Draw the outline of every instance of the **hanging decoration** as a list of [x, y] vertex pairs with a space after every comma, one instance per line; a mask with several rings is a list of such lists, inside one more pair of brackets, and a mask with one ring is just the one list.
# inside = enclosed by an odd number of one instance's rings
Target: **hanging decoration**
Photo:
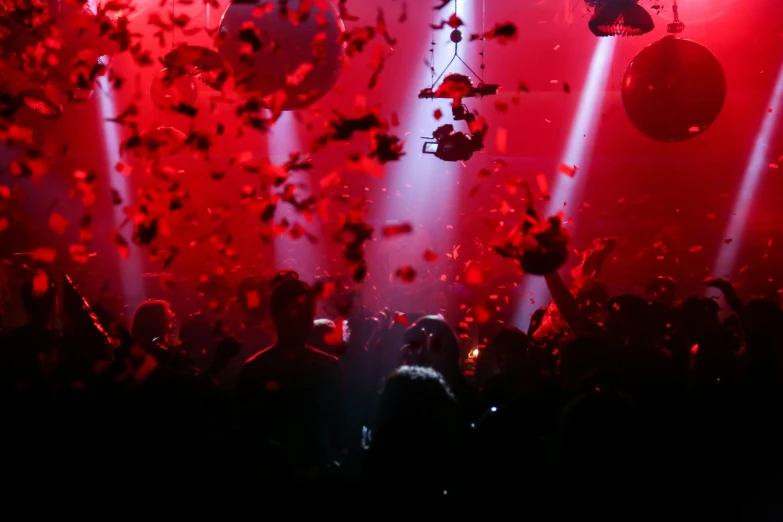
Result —
[[[171, 40], [172, 48], [163, 58], [162, 62], [165, 68], [157, 73], [150, 84], [150, 96], [154, 104], [161, 110], [173, 110], [188, 112], [193, 110], [198, 97], [199, 86], [219, 92], [223, 90], [232, 75], [231, 68], [217, 51], [201, 46], [183, 44], [177, 45], [175, 41], [174, 26], [172, 26]], [[175, 0], [171, 2], [171, 18], [176, 20]], [[209, 25], [209, 15], [207, 11], [207, 30]]]
[[638, 0], [588, 0], [588, 5], [592, 7], [594, 11], [588, 25], [593, 34], [600, 37], [613, 36], [638, 36], [648, 33], [654, 29], [654, 22], [652, 17], [646, 9], [638, 4]]
[[701, 134], [711, 126], [720, 114], [725, 101], [727, 90], [726, 78], [720, 62], [707, 48], [695, 42], [677, 37], [685, 28], [677, 15], [677, 2], [673, 4], [674, 20], [668, 27], [669, 35], [643, 49], [633, 60], [627, 69], [622, 82], [622, 100], [629, 120], [640, 132], [653, 139], [664, 142], [684, 141]]
[[218, 51], [233, 69], [236, 89], [242, 96], [264, 102], [274, 97], [274, 104], [287, 111], [309, 107], [332, 89], [340, 75], [345, 48], [341, 41], [344, 25], [337, 10], [331, 2], [311, 2], [307, 0], [288, 0], [280, 2], [246, 2], [236, 1], [230, 4], [221, 19], [218, 40]]
[[[424, 143], [422, 153], [431, 154], [444, 161], [468, 161], [475, 152], [483, 151], [485, 138], [488, 128], [483, 119], [477, 117], [463, 103], [464, 98], [489, 96], [497, 94], [500, 85], [485, 83], [481, 75], [475, 72], [463, 59], [459, 54], [459, 44], [464, 38], [458, 27], [462, 24], [458, 16], [458, 0], [454, 0], [454, 13], [451, 18], [455, 23], [450, 24], [453, 29], [450, 34], [450, 39], [454, 45], [454, 55], [436, 78], [434, 47], [436, 43], [433, 35], [432, 46], [430, 50], [432, 83], [420, 91], [418, 99], [432, 99], [439, 98], [452, 100], [452, 115], [455, 122], [463, 121], [468, 125], [469, 133], [455, 131], [453, 124], [444, 124], [433, 131], [431, 140]], [[478, 85], [474, 84], [472, 78], [464, 74], [456, 73], [447, 73], [452, 64], [458, 60], [471, 73], [479, 79]], [[485, 49], [484, 44], [488, 34], [483, 28], [481, 34], [472, 39], [480, 39], [482, 43], [480, 70], [485, 71]]]

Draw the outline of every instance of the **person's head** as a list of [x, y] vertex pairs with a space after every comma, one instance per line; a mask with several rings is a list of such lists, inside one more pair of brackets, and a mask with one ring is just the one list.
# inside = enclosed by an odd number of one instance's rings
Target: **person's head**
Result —
[[607, 332], [616, 341], [626, 341], [630, 340], [641, 341], [654, 341], [656, 333], [655, 322], [651, 316], [652, 307], [651, 302], [643, 298], [630, 294], [624, 294], [610, 300], [605, 307], [607, 315], [605, 324]]
[[315, 310], [315, 296], [312, 288], [307, 284], [297, 279], [288, 279], [275, 286], [272, 292], [270, 303], [270, 313], [280, 339], [289, 343], [304, 344], [310, 336], [314, 326]]
[[420, 366], [428, 366], [443, 374], [449, 382], [459, 373], [460, 361], [460, 352], [458, 340], [454, 332], [440, 316], [425, 316], [415, 321], [406, 331], [404, 338], [404, 347], [407, 359]]
[[673, 306], [676, 300], [676, 296], [678, 288], [678, 283], [670, 277], [666, 276], [657, 276], [656, 278], [649, 282], [646, 288], [646, 299], [656, 301], [666, 306]]
[[494, 337], [489, 346], [490, 351], [494, 357], [499, 370], [503, 373], [507, 373], [521, 368], [524, 364], [527, 353], [530, 347], [530, 342], [528, 336], [519, 329], [511, 327], [505, 327]]
[[23, 284], [22, 289], [22, 301], [25, 309], [31, 322], [41, 324], [48, 324], [51, 320], [56, 308], [56, 295], [53, 285], [49, 284], [43, 292], [36, 293], [33, 282], [29, 281]]
[[703, 337], [713, 335], [721, 326], [719, 315], [720, 307], [713, 299], [702, 297], [690, 297], [684, 301], [678, 306], [677, 311], [679, 318], [680, 333], [683, 334], [688, 342], [699, 342]]
[[183, 322], [180, 328], [179, 337], [183, 347], [187, 349], [188, 354], [190, 358], [198, 367], [203, 368], [206, 362], [212, 360], [217, 340], [215, 333], [215, 328], [204, 314], [198, 314], [187, 318]]
[[457, 403], [443, 377], [430, 367], [403, 366], [392, 372], [386, 381], [379, 398], [378, 416], [364, 464], [364, 473], [369, 481], [379, 480], [384, 483], [386, 491], [399, 502], [411, 502], [415, 498], [427, 497], [433, 493], [441, 496], [453, 476], [453, 468], [458, 462], [458, 429], [459, 421]]
[[414, 366], [402, 366], [392, 372], [385, 383], [380, 396], [379, 405], [379, 426], [400, 425], [414, 426], [421, 425], [440, 425], [442, 420], [450, 420], [456, 412], [456, 401], [442, 375], [430, 367]]
[[623, 520], [620, 514], [628, 515], [628, 508], [646, 510], [648, 506], [641, 504], [649, 500], [644, 481], [657, 476], [647, 429], [637, 409], [631, 400], [621, 394], [594, 390], [579, 397], [565, 408], [554, 438], [554, 475], [562, 481], [560, 494], [565, 502], [563, 518], [571, 518], [576, 515], [607, 520]]
[[783, 312], [776, 303], [761, 299], [753, 299], [746, 304], [742, 319], [748, 350], [748, 356], [759, 361], [771, 362], [775, 359], [782, 359], [778, 354], [780, 343], [783, 338]]
[[271, 278], [270, 283], [270, 287], [273, 289], [283, 282], [290, 280], [299, 280], [299, 275], [296, 271], [287, 269], [279, 271]]
[[170, 308], [169, 303], [163, 300], [148, 300], [141, 304], [134, 315], [131, 331], [134, 339], [146, 350], [153, 350], [160, 344], [172, 344], [176, 328], [175, 315]]

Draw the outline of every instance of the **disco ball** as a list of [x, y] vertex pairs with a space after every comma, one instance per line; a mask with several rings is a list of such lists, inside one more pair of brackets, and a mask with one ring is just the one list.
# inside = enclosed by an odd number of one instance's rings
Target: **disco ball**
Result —
[[140, 135], [141, 142], [139, 147], [134, 150], [136, 157], [149, 160], [159, 159], [177, 154], [184, 148], [187, 138], [186, 134], [179, 130], [173, 127], [162, 126], [145, 131]]
[[183, 73], [172, 73], [170, 69], [163, 69], [156, 74], [151, 83], [150, 88], [150, 96], [154, 104], [161, 110], [168, 110], [181, 104], [192, 106], [195, 105], [197, 97], [197, 88], [194, 80], [190, 75]]
[[644, 48], [633, 60], [626, 71], [622, 86], [622, 101], [629, 119], [636, 128], [650, 138], [665, 142], [685, 141], [702, 133], [716, 120], [723, 107], [727, 91], [726, 77], [719, 61], [707, 48], [693, 41], [674, 37], [670, 35]]
[[236, 90], [242, 95], [259, 99], [280, 91], [287, 95], [282, 105], [282, 110], [293, 110], [308, 107], [326, 94], [335, 84], [340, 74], [345, 45], [339, 41], [345, 28], [337, 11], [331, 2], [312, 2], [309, 14], [302, 18], [298, 16], [299, 3], [304, 0], [288, 0], [285, 4], [232, 2], [221, 18], [218, 51], [234, 70]]

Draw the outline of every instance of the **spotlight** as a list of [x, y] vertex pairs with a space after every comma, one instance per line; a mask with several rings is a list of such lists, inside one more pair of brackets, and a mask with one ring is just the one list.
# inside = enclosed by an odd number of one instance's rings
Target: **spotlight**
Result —
[[486, 127], [474, 130], [476, 118], [463, 104], [452, 108], [453, 118], [457, 121], [466, 121], [471, 129], [471, 135], [460, 132], [455, 132], [452, 124], [446, 124], [441, 126], [433, 132], [433, 141], [424, 142], [422, 153], [431, 154], [444, 161], [452, 162], [469, 160], [474, 153], [483, 149], [483, 139], [486, 131]]
[[592, 33], [599, 37], [612, 36], [638, 36], [651, 32], [654, 27], [654, 22], [649, 12], [633, 0], [629, 2], [624, 0], [608, 3], [600, 2], [596, 4], [595, 11], [588, 24]]

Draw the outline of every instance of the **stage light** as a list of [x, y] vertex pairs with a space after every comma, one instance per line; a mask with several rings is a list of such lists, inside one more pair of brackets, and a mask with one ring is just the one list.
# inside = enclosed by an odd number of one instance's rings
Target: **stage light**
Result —
[[[593, 55], [577, 110], [573, 119], [567, 143], [561, 160], [561, 164], [579, 166], [579, 174], [573, 177], [568, 177], [558, 172], [555, 187], [543, 216], [551, 216], [562, 210], [565, 202], [571, 203], [577, 194], [580, 184], [584, 183], [589, 173], [589, 161], [600, 121], [600, 113], [617, 40], [609, 38], [599, 40]], [[526, 331], [533, 312], [540, 306], [548, 304], [543, 300], [547, 294], [547, 285], [542, 277], [530, 278], [526, 277], [521, 286], [535, 301], [532, 311], [521, 305], [517, 309], [514, 325]]]
[[654, 29], [654, 23], [651, 15], [645, 8], [634, 2], [621, 2], [601, 5], [597, 6], [588, 24], [592, 33], [599, 37], [614, 36], [638, 36], [648, 33]]
[[[134, 192], [131, 177], [124, 175], [117, 170], [116, 165], [121, 161], [120, 152], [120, 137], [117, 125], [107, 120], [116, 116], [116, 109], [113, 97], [113, 89], [107, 76], [102, 76], [97, 79], [100, 86], [98, 100], [100, 111], [101, 123], [103, 127], [103, 145], [106, 162], [106, 170], [110, 177], [109, 187], [117, 192], [121, 200], [130, 205], [134, 201]], [[144, 279], [143, 261], [138, 248], [131, 246], [126, 260], [118, 259], [118, 267], [116, 273], [119, 277], [122, 290], [122, 297], [127, 310], [134, 310], [147, 298]], [[126, 221], [125, 208], [121, 205], [116, 205], [113, 210], [113, 227], [118, 230]]]
[[763, 175], [768, 169], [770, 153], [770, 145], [777, 125], [780, 121], [779, 113], [783, 108], [783, 65], [781, 65], [771, 97], [766, 105], [762, 123], [744, 173], [741, 186], [736, 198], [731, 216], [723, 236], [719, 254], [713, 265], [712, 273], [717, 277], [725, 277], [730, 278], [735, 267], [737, 256], [740, 251], [744, 234], [746, 230], [748, 218]]
[[647, 136], [658, 141], [671, 142], [688, 140], [706, 131], [718, 117], [723, 107], [727, 91], [726, 77], [719, 61], [708, 49], [693, 41], [669, 35], [642, 50], [629, 65], [622, 82], [622, 101], [629, 119], [638, 130]]
[[446, 124], [441, 126], [433, 132], [433, 141], [424, 142], [422, 153], [431, 154], [444, 161], [452, 162], [469, 160], [475, 152], [481, 151], [484, 147], [483, 143], [486, 126], [480, 127], [475, 116], [469, 111], [465, 105], [452, 106], [452, 113], [455, 121], [466, 121], [470, 129], [470, 135], [460, 132], [455, 132], [452, 124]]
[[293, 110], [308, 107], [324, 96], [335, 84], [340, 75], [345, 48], [340, 38], [345, 28], [337, 10], [331, 2], [313, 2], [306, 17], [299, 17], [299, 6], [306, 0], [289, 0], [285, 2], [260, 4], [253, 2], [234, 2], [229, 5], [221, 19], [218, 51], [234, 69], [236, 89], [241, 94], [261, 100], [275, 92], [286, 93], [286, 99], [282, 106], [282, 110]]

